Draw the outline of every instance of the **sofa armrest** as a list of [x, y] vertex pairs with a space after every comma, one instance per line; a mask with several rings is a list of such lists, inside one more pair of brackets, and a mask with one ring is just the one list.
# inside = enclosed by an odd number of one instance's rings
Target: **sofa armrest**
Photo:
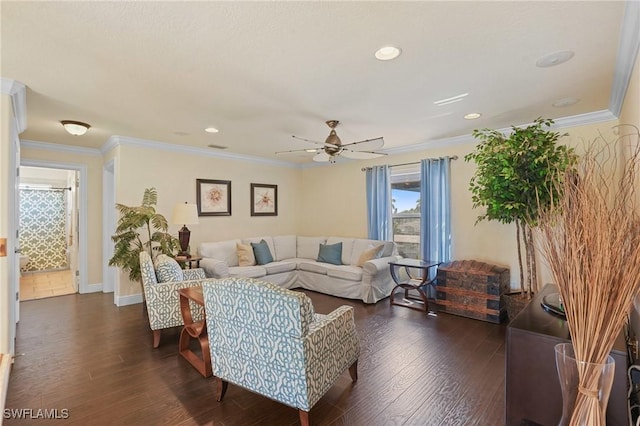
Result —
[[195, 268], [191, 269], [184, 269], [183, 272], [183, 276], [185, 281], [192, 280], [205, 279], [206, 277], [204, 269], [200, 268]]
[[[193, 287], [201, 287], [203, 283], [210, 281], [206, 279], [200, 280], [196, 280], [160, 283], [148, 286], [144, 286], [144, 290], [150, 327], [153, 330], [162, 329], [171, 327], [180, 326], [184, 324], [180, 309], [178, 289]], [[194, 303], [190, 303], [193, 321], [197, 321], [202, 320], [204, 311], [202, 307]]]
[[359, 355], [359, 342], [355, 327], [353, 308], [349, 306], [341, 306], [327, 315], [316, 315], [316, 319], [310, 326], [309, 332], [303, 340], [305, 357], [307, 369], [306, 373], [308, 381], [316, 383], [309, 391], [309, 405], [313, 406], [335, 382], [337, 378], [357, 360]]
[[208, 278], [225, 278], [229, 277], [229, 269], [228, 264], [224, 261], [212, 258], [203, 258], [200, 262], [201, 269], [204, 269], [205, 275]]
[[363, 264], [363, 273], [372, 276], [374, 276], [381, 272], [389, 272], [389, 262], [395, 261], [399, 259], [399, 256], [390, 256], [386, 257], [373, 259], [368, 261]]

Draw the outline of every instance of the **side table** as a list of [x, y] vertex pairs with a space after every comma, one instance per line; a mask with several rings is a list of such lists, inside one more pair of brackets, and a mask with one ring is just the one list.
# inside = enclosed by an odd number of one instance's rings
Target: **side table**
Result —
[[[179, 342], [179, 354], [193, 366], [199, 373], [205, 377], [212, 376], [212, 369], [207, 331], [205, 318], [201, 321], [193, 322], [189, 301], [192, 301], [200, 306], [204, 306], [203, 292], [201, 287], [190, 287], [178, 290], [180, 301], [180, 306], [184, 324], [183, 330], [181, 332]], [[190, 345], [191, 339], [195, 339], [200, 344], [201, 356], [199, 356], [190, 349]]]
[[195, 263], [195, 268], [199, 268], [200, 266], [200, 260], [202, 260], [202, 257], [198, 256], [193, 256], [189, 257], [183, 256], [176, 256], [175, 260], [176, 260], [183, 269], [193, 269]]
[[[430, 315], [437, 316], [435, 312], [429, 310], [428, 297], [426, 291], [427, 287], [435, 282], [435, 273], [433, 279], [429, 281], [429, 270], [438, 266], [440, 262], [428, 260], [410, 259], [400, 259], [389, 263], [391, 276], [396, 284], [390, 295], [390, 305], [394, 305], [403, 306], [426, 312]], [[404, 290], [404, 297], [399, 301], [396, 300], [395, 293], [400, 289]], [[399, 271], [403, 268], [408, 278], [404, 281], [399, 275]], [[410, 289], [417, 291], [419, 298], [409, 294]], [[419, 276], [414, 275], [415, 270], [419, 271]]]

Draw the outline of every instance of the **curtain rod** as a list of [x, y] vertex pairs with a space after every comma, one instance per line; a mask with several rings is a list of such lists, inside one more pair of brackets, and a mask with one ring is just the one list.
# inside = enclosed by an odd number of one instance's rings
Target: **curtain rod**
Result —
[[[406, 165], [420, 164], [422, 162], [418, 161], [413, 162], [403, 163], [391, 165], [389, 167], [405, 166]], [[455, 155], [448, 158], [451, 160], [457, 160], [459, 156]], [[362, 170], [360, 171], [365, 171], [372, 168], [373, 167], [365, 167], [360, 169]], [[446, 157], [439, 157], [437, 158], [429, 158], [432, 159], [443, 159]]]
[[26, 185], [27, 186], [21, 186], [19, 189], [41, 190], [60, 191], [68, 190], [70, 191], [73, 189], [70, 187], [33, 187]]

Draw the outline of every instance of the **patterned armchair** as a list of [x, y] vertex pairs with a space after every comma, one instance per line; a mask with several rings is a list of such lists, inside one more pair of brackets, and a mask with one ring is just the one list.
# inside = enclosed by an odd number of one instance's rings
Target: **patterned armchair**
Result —
[[344, 371], [348, 369], [354, 383], [357, 379], [357, 361], [359, 354], [359, 343], [355, 329], [352, 306], [341, 306], [328, 315], [315, 314], [311, 301], [304, 293], [288, 290], [269, 283], [247, 278], [224, 278], [214, 280], [203, 285], [207, 327], [214, 375], [217, 381], [217, 400], [221, 401], [230, 382], [298, 409], [302, 425], [309, 425], [309, 411], [320, 398], [326, 393]]
[[[164, 282], [158, 282], [153, 262], [149, 254], [143, 251], [140, 255], [140, 262], [142, 283], [150, 327], [153, 332], [153, 345], [155, 349], [159, 346], [162, 329], [184, 325], [180, 309], [178, 289], [189, 287], [200, 286], [207, 281], [203, 270], [199, 268], [183, 270], [182, 281]], [[204, 311], [202, 307], [192, 303], [190, 305], [194, 321], [202, 320]]]

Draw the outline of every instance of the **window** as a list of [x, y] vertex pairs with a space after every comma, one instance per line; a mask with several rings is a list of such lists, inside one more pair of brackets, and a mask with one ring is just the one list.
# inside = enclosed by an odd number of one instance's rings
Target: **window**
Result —
[[392, 220], [393, 239], [397, 245], [399, 253], [402, 257], [418, 259], [421, 258], [420, 239], [420, 173], [419, 164], [408, 166], [396, 166], [391, 169]]

